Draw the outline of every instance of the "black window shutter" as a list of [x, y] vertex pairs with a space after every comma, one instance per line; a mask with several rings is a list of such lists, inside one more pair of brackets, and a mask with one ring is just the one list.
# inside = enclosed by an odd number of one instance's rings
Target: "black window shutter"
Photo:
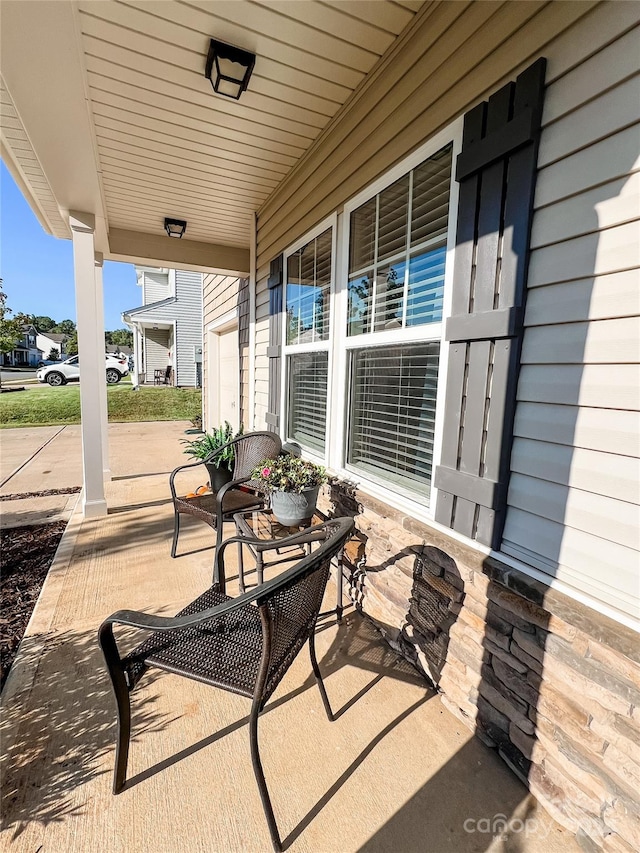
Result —
[[278, 255], [270, 264], [270, 274], [268, 279], [269, 297], [269, 345], [267, 351], [269, 370], [268, 410], [265, 417], [267, 427], [270, 431], [279, 432], [281, 392], [281, 360], [282, 338], [283, 282], [283, 255]]
[[542, 57], [506, 86], [465, 115], [462, 150], [457, 159], [456, 180], [460, 183], [455, 256], [452, 315], [446, 325], [449, 356], [441, 465], [436, 468], [435, 481], [438, 491], [435, 520], [492, 548], [499, 548], [504, 525], [526, 292], [526, 280], [546, 63]]

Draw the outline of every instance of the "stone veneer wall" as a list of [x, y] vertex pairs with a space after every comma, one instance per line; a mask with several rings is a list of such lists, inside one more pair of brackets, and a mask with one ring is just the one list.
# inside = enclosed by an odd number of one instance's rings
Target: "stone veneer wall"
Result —
[[319, 506], [333, 516], [356, 516], [358, 538], [348, 545], [345, 563], [353, 570], [348, 590], [357, 607], [372, 619], [392, 646], [424, 673], [438, 688], [443, 703], [488, 746], [495, 749], [559, 823], [574, 831], [585, 850], [634, 851], [640, 850], [640, 646], [637, 634], [521, 573], [358, 491], [350, 483], [336, 482], [326, 489]]

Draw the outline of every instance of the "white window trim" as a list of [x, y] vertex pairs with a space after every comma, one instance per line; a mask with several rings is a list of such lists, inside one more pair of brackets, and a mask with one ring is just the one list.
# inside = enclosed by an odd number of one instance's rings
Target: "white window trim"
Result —
[[[445, 340], [446, 319], [450, 316], [452, 304], [453, 274], [458, 203], [458, 185], [455, 179], [455, 163], [462, 146], [463, 117], [460, 117], [365, 189], [345, 203], [341, 218], [339, 249], [339, 267], [334, 298], [335, 319], [332, 326], [332, 336], [334, 369], [332, 378], [336, 397], [328, 396], [328, 410], [334, 400], [341, 400], [342, 409], [332, 427], [331, 448], [328, 462], [331, 472], [355, 483], [367, 493], [421, 521], [433, 522], [438, 491], [432, 484], [427, 504], [394, 490], [394, 485], [384, 486], [346, 467], [347, 430], [349, 393], [347, 371], [350, 351], [356, 348], [435, 341], [440, 342], [440, 352], [436, 403], [433, 466], [434, 471], [440, 460], [442, 444], [447, 371], [448, 367], [448, 346]], [[350, 213], [356, 209], [448, 144], [452, 142], [452, 167], [442, 322], [353, 336], [347, 336]]]
[[[330, 414], [333, 389], [332, 377], [333, 369], [333, 338], [335, 334], [336, 322], [334, 300], [337, 266], [337, 249], [338, 215], [333, 213], [285, 250], [283, 256], [282, 329], [281, 364], [280, 434], [283, 441], [297, 441], [288, 434], [288, 391], [287, 356], [298, 353], [324, 351], [328, 352], [327, 393], [327, 401], [325, 427], [325, 453], [322, 455], [306, 447], [302, 447], [305, 457], [322, 465], [328, 465], [331, 439], [331, 421]], [[331, 280], [329, 304], [329, 336], [327, 340], [293, 345], [286, 345], [286, 294], [288, 258], [330, 228], [332, 229], [331, 260]]]

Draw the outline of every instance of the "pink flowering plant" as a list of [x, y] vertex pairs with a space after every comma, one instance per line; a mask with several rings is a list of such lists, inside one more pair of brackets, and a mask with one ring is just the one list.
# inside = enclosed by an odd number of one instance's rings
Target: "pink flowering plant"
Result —
[[324, 467], [303, 459], [287, 455], [276, 457], [276, 459], [264, 459], [252, 472], [252, 479], [262, 482], [267, 488], [269, 492], [278, 491], [298, 493], [314, 488], [327, 482], [327, 475]]

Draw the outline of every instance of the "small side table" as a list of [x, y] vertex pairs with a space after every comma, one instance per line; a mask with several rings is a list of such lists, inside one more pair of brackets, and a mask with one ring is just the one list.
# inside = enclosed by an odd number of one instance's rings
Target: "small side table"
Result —
[[[273, 549], [274, 542], [329, 520], [317, 509], [310, 521], [298, 526], [282, 526], [270, 509], [261, 509], [234, 514], [234, 518], [238, 537], [264, 540], [264, 547], [254, 543], [238, 543], [239, 588], [241, 593], [245, 591], [243, 556], [243, 546], [248, 548], [256, 560], [257, 584], [263, 583], [264, 568], [300, 560], [311, 550], [311, 545], [286, 546], [280, 549]], [[338, 621], [342, 619], [343, 607], [343, 592], [342, 588], [343, 572], [343, 549], [337, 556], [337, 575], [336, 579], [337, 595], [335, 611], [330, 611], [319, 614], [323, 616], [335, 613]], [[277, 554], [277, 559], [264, 562], [263, 553], [268, 550]]]

